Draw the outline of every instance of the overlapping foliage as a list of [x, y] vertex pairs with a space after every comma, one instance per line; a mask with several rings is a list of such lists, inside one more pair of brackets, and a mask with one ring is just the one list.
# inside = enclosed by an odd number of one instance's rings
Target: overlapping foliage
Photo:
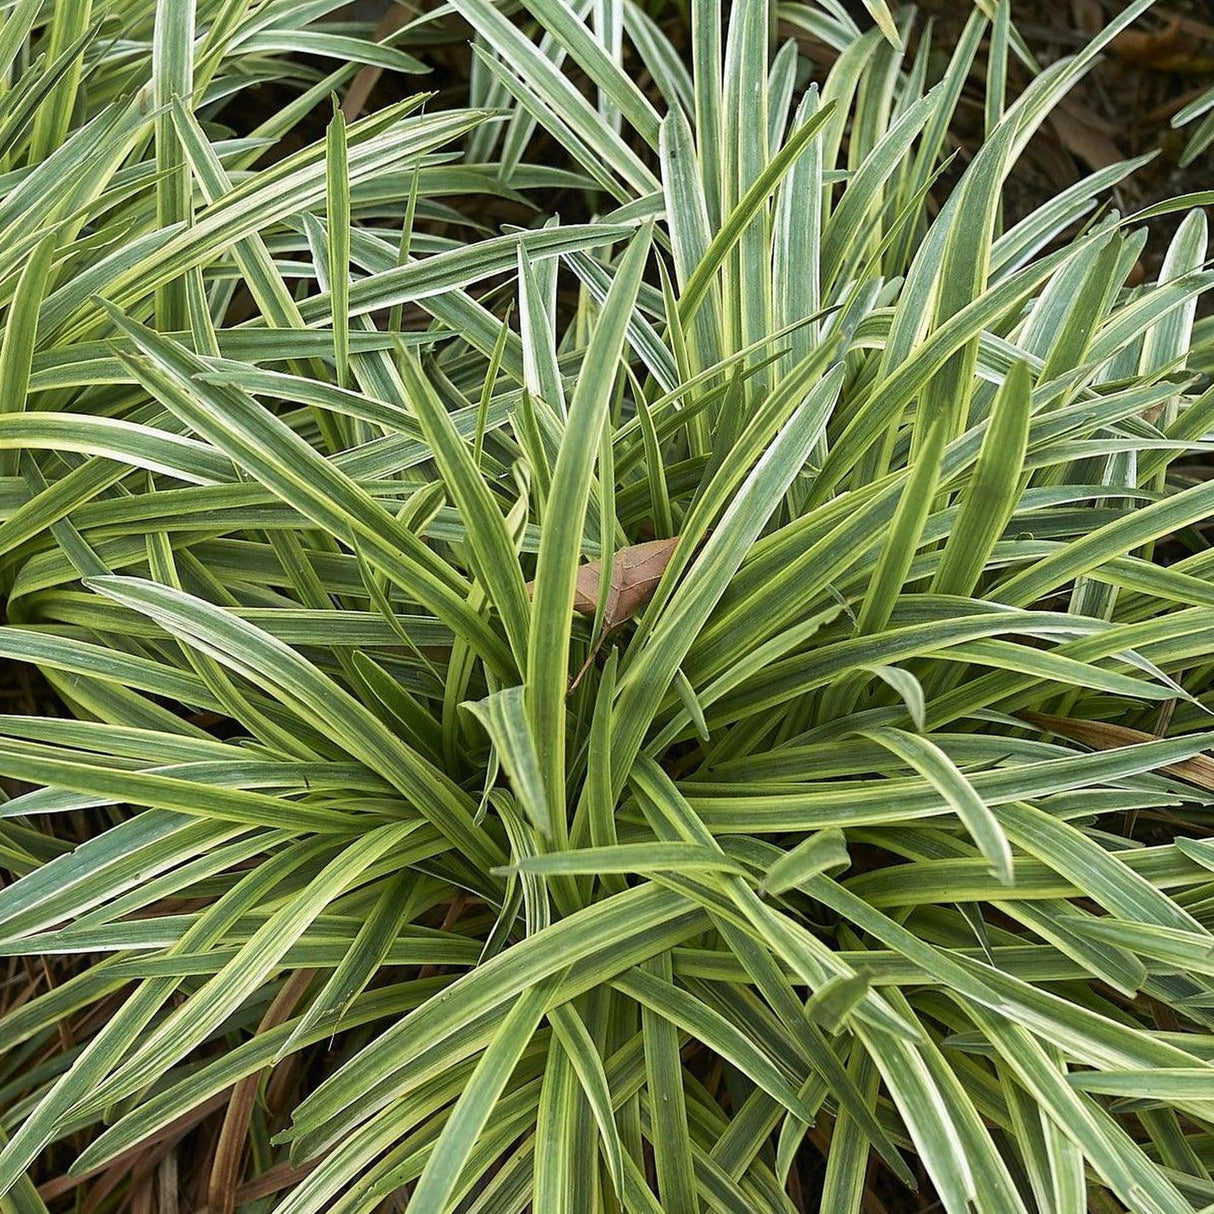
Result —
[[[0, 305], [0, 560], [8, 608], [0, 655], [41, 669], [71, 717], [0, 717], [0, 773], [33, 786], [2, 806], [0, 936], [7, 956], [78, 955], [78, 975], [9, 1010], [0, 1023], [4, 1210], [46, 1209], [26, 1172], [70, 1146], [100, 1208], [129, 1209], [121, 1162], [227, 1108], [210, 1175], [207, 1210], [476, 1212], [794, 1210], [861, 1210], [869, 1183], [925, 1184], [947, 1211], [1178, 1214], [1214, 1204], [1214, 846], [1205, 841], [1214, 578], [1207, 535], [1214, 485], [1190, 469], [1214, 429], [1214, 397], [1192, 337], [1197, 299], [1212, 286], [1202, 196], [1124, 216], [1115, 197], [1137, 161], [1102, 170], [1006, 227], [1001, 186], [1036, 129], [1114, 35], [1150, 5], [1132, 3], [1098, 41], [1008, 96], [1006, 65], [1019, 48], [1006, 3], [975, 12], [957, 45], [941, 49], [903, 13], [864, 33], [838, 4], [692, 2], [690, 63], [641, 5], [531, 0], [526, 11], [455, 0], [375, 42], [327, 0], [15, 0], [0, 26]], [[415, 73], [445, 41], [474, 38], [468, 106], [417, 94], [290, 149], [288, 135], [365, 65]], [[948, 134], [978, 62], [984, 68], [986, 142], [963, 164]], [[1156, 215], [1186, 212], [1153, 281], [1126, 286]], [[236, 125], [249, 89], [270, 79], [296, 93], [250, 131]], [[825, 74], [798, 52], [799, 32], [838, 52]], [[476, 197], [510, 206], [519, 223], [478, 224]], [[85, 821], [93, 836], [73, 848], [61, 825]]]

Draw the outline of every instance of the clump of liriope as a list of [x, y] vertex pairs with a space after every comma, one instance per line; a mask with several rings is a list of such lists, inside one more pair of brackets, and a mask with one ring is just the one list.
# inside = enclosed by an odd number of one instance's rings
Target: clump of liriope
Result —
[[[449, 9], [408, 21], [385, 45], [324, 19], [334, 4], [24, 2], [0, 26], [3, 271], [0, 559], [8, 610], [0, 654], [39, 667], [71, 716], [0, 718], [0, 773], [34, 786], [2, 807], [0, 930], [8, 956], [76, 955], [77, 976], [9, 1009], [0, 1024], [0, 1191], [20, 1214], [46, 1209], [32, 1182], [71, 1147], [74, 1178], [114, 1209], [178, 1200], [177, 1159], [210, 1152], [181, 1209], [311, 1212], [862, 1211], [869, 1193], [924, 1176], [945, 1211], [1180, 1214], [1214, 1203], [1213, 845], [1205, 841], [1214, 570], [1206, 537], [1214, 485], [1184, 470], [1214, 429], [1214, 401], [1193, 336], [1196, 300], [1211, 287], [1202, 196], [1125, 217], [1101, 204], [1142, 160], [1104, 168], [1004, 229], [1002, 183], [1049, 110], [1148, 1], [1133, 4], [1091, 45], [1008, 98], [1009, 10], [974, 14], [944, 66], [907, 17], [863, 34], [834, 3], [781, 5], [781, 24], [839, 52], [817, 82], [793, 40], [773, 47], [768, 4], [693, 2], [688, 64], [642, 7], [533, 0], [517, 22], [483, 0], [452, 0], [476, 53], [467, 109], [416, 98], [348, 123], [338, 110], [322, 141], [276, 159], [265, 152], [361, 67], [311, 76], [281, 52], [330, 53], [405, 72], [453, 31]], [[950, 126], [977, 57], [985, 75], [986, 140], [944, 197]], [[241, 88], [292, 72], [300, 96], [246, 137], [228, 123]], [[1127, 287], [1156, 214], [1187, 210], [1155, 281]], [[532, 218], [494, 234], [465, 222], [482, 193]], [[592, 205], [594, 221], [567, 225], [543, 208], [556, 196]], [[184, 1138], [209, 1116], [223, 1116], [217, 1138]]]

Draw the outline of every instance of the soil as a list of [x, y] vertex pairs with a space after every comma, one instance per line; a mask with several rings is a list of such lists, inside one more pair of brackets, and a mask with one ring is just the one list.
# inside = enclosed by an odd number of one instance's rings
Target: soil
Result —
[[[1170, 123], [1175, 114], [1214, 83], [1214, 0], [1162, 0], [1117, 39], [1036, 136], [1009, 180], [1004, 200], [1008, 219], [1022, 215], [1088, 173], [1120, 160], [1158, 150], [1155, 159], [1132, 175], [1115, 191], [1114, 202], [1124, 213], [1214, 186], [1214, 152], [1182, 168], [1179, 162], [1192, 127], [1176, 130]], [[1120, 0], [1012, 0], [1012, 21], [1041, 67], [1079, 50], [1127, 5]], [[973, 7], [968, 0], [920, 0], [919, 8], [936, 23], [935, 38], [944, 49], [950, 46]], [[1179, 216], [1154, 220], [1142, 267], [1149, 276], [1156, 268]], [[981, 136], [981, 92], [977, 89], [963, 103], [960, 119], [969, 114], [974, 145]], [[1013, 57], [1009, 65], [1009, 96], [1014, 96], [1029, 81], [1025, 66]]]

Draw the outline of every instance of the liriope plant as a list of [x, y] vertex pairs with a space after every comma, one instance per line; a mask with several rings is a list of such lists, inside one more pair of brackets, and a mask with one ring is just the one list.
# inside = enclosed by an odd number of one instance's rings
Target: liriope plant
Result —
[[1173, 119], [1173, 126], [1179, 128], [1191, 124], [1195, 124], [1188, 135], [1180, 160], [1182, 165], [1189, 165], [1203, 155], [1214, 141], [1214, 86], [1202, 93], [1178, 112]]
[[[1192, 465], [1214, 432], [1214, 391], [1192, 351], [1197, 300], [1211, 288], [1203, 195], [1124, 216], [1109, 200], [1140, 161], [1106, 168], [1005, 226], [1001, 189], [1036, 128], [1146, 0], [1011, 97], [1006, 64], [1020, 49], [1005, 2], [975, 13], [943, 64], [907, 13], [863, 33], [839, 4], [691, 3], [689, 61], [641, 6], [536, 0], [522, 13], [470, 0], [405, 20], [385, 43], [331, 20], [333, 3], [26, 3], [6, 6], [0, 51], [9, 52], [0, 369], [0, 567], [8, 605], [0, 655], [40, 669], [66, 715], [0, 717], [0, 773], [23, 784], [0, 809], [0, 950], [12, 958], [77, 958], [73, 976], [10, 1006], [0, 1023], [0, 1202], [28, 1214], [77, 1191], [105, 1209], [139, 1209], [130, 1161], [209, 1152], [200, 1190], [178, 1195], [176, 1163], [157, 1172], [162, 1207], [254, 1212], [862, 1211], [899, 1186], [950, 1212], [1187, 1214], [1214, 1203], [1214, 1065], [1210, 709], [1214, 590], [1207, 530], [1214, 488]], [[301, 149], [280, 143], [365, 64], [401, 71], [456, 32], [473, 43], [465, 109], [417, 95], [349, 121], [339, 108]], [[985, 69], [985, 141], [963, 165], [949, 135], [976, 62]], [[247, 132], [230, 100], [266, 74], [293, 74], [289, 102]], [[1156, 216], [1186, 212], [1152, 279], [1128, 287]], [[325, 79], [282, 53], [350, 57]], [[803, 35], [835, 56], [823, 75], [800, 52]], [[492, 226], [474, 213], [486, 197], [504, 209]], [[218, 1137], [184, 1136], [219, 1115]]]

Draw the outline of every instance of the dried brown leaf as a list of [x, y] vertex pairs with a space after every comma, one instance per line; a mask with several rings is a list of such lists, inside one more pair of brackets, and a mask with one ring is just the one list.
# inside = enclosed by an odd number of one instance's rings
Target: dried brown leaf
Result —
[[1165, 71], [1202, 71], [1205, 60], [1194, 57], [1195, 43], [1194, 33], [1180, 17], [1173, 15], [1164, 29], [1153, 31], [1126, 29], [1109, 44], [1111, 53], [1122, 59], [1137, 63], [1154, 70]]
[[[611, 564], [611, 581], [604, 610], [603, 631], [609, 632], [632, 618], [648, 603], [669, 563], [678, 541], [676, 537], [631, 545], [615, 552]], [[578, 569], [574, 609], [580, 613], [593, 615], [597, 607], [602, 575], [602, 560], [593, 560]], [[527, 583], [528, 594], [533, 592], [534, 583]]]
[[178, 1171], [178, 1158], [175, 1151], [169, 1153], [161, 1162], [156, 1174], [157, 1196], [156, 1208], [158, 1214], [180, 1214]]
[[215, 1094], [199, 1105], [183, 1114], [122, 1154], [86, 1173], [58, 1176], [39, 1185], [38, 1192], [43, 1201], [49, 1204], [81, 1185], [88, 1184], [90, 1199], [101, 1186], [97, 1181], [98, 1176], [107, 1183], [106, 1194], [116, 1187], [120, 1180], [145, 1158], [150, 1147], [162, 1147], [158, 1159], [175, 1150], [177, 1142], [228, 1101], [228, 1091]]
[[[1024, 719], [1043, 728], [1098, 750], [1111, 749], [1147, 742], [1162, 740], [1159, 735], [1105, 722], [1060, 717], [1027, 711], [1018, 714]], [[1191, 758], [1162, 768], [1161, 770], [1204, 789], [1214, 791], [1214, 755], [1200, 754]]]
[[[341, 106], [346, 121], [353, 121], [360, 116], [371, 94], [383, 73], [383, 68], [372, 65], [364, 65], [350, 85]], [[375, 31], [374, 38], [376, 42], [383, 42], [404, 25], [415, 14], [403, 6], [392, 4], [384, 14]]]
[[[249, 1127], [261, 1082], [261, 1072], [244, 1078], [231, 1089], [231, 1096], [213, 1158], [208, 1188], [208, 1208], [221, 1214], [233, 1214], [237, 1200], [240, 1167], [243, 1159]], [[295, 970], [282, 988], [261, 1021], [258, 1032], [264, 1033], [288, 1019], [314, 976], [314, 970]]]
[[[612, 558], [611, 580], [604, 611], [603, 628], [610, 631], [633, 617], [648, 603], [669, 563], [677, 543], [677, 537], [637, 544], [617, 551]], [[600, 591], [601, 561], [593, 561], [579, 569], [575, 609], [589, 614], [595, 611]]]
[[1120, 162], [1125, 157], [1112, 136], [1112, 126], [1087, 108], [1076, 104], [1064, 103], [1050, 117], [1050, 126], [1059, 140], [1069, 152], [1093, 170], [1098, 170]]

